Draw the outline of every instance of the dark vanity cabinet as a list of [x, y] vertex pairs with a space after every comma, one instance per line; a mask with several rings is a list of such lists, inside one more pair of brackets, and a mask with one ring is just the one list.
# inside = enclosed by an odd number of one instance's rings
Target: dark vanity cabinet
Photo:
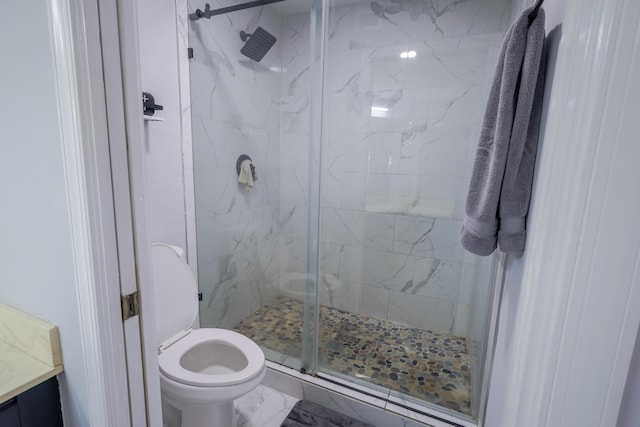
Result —
[[36, 386], [1, 404], [0, 405], [0, 427], [62, 427], [63, 425], [57, 377], [54, 377]]

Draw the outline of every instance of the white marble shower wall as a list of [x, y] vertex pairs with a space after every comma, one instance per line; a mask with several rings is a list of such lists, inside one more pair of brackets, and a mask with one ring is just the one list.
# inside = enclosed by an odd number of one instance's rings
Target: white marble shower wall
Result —
[[[189, 44], [193, 49], [194, 58], [190, 60], [191, 107], [198, 263], [198, 278], [203, 297], [200, 313], [201, 326], [229, 328], [275, 297], [279, 272], [278, 225], [280, 193], [280, 92], [282, 43], [276, 43], [260, 63], [254, 62], [239, 53], [243, 43], [238, 34], [242, 30], [250, 33], [259, 25], [280, 39], [282, 35], [282, 18], [268, 8], [254, 8], [189, 23]], [[236, 160], [242, 154], [250, 155], [256, 167], [258, 178], [253, 189], [248, 192], [237, 183]], [[204, 7], [203, 2], [189, 2], [189, 11]], [[211, 9], [227, 6], [231, 3], [211, 2]]]
[[[501, 40], [510, 18], [510, 0], [384, 0], [361, 2], [331, 2], [324, 95], [321, 202], [321, 302], [348, 311], [362, 313], [431, 330], [467, 335], [476, 260], [465, 254], [458, 241], [467, 185], [489, 83]], [[306, 238], [306, 177], [304, 169], [284, 165], [306, 165], [304, 146], [308, 102], [299, 83], [309, 76], [301, 64], [307, 64], [304, 18], [285, 24], [285, 38], [293, 37], [300, 50], [283, 48], [283, 65], [289, 78], [283, 89], [283, 104], [291, 108], [283, 116], [281, 207], [281, 222], [288, 238], [286, 254], [288, 266], [304, 272], [304, 253]]]
[[[321, 201], [321, 303], [348, 310], [432, 330], [467, 336], [477, 267], [475, 259], [466, 255], [457, 242], [462, 212], [486, 94], [501, 39], [510, 18], [510, 0], [382, 0], [378, 1], [334, 1], [329, 16], [324, 93]], [[280, 293], [303, 297], [307, 260], [308, 170], [310, 114], [310, 13], [280, 16], [267, 6], [190, 23], [190, 42], [195, 58], [190, 61], [199, 281], [203, 295], [201, 325], [230, 327]], [[239, 30], [251, 31], [260, 24], [279, 40], [259, 64], [240, 55]], [[260, 177], [253, 192], [245, 193], [236, 186], [235, 159], [242, 153], [252, 156]], [[190, 11], [203, 5], [190, 3]], [[212, 8], [228, 5], [217, 1]]]
[[280, 156], [281, 163], [280, 172], [280, 215], [279, 220], [280, 232], [280, 290], [286, 295], [303, 298], [306, 289], [308, 212], [309, 199], [308, 182], [309, 173], [310, 91], [310, 75], [309, 54], [310, 12], [305, 12], [284, 17], [282, 33], [282, 76], [280, 89], [282, 102]]

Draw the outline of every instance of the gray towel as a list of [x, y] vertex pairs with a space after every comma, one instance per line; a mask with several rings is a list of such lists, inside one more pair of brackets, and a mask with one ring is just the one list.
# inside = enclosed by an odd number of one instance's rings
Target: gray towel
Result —
[[477, 255], [489, 255], [495, 250], [498, 240], [503, 253], [519, 253], [524, 250], [525, 238], [525, 220], [529, 205], [535, 160], [544, 86], [544, 10], [540, 9], [535, 20], [529, 25], [529, 14], [533, 8], [528, 8], [509, 29], [504, 39], [483, 122], [466, 203], [466, 213], [461, 232], [461, 242], [464, 248]]

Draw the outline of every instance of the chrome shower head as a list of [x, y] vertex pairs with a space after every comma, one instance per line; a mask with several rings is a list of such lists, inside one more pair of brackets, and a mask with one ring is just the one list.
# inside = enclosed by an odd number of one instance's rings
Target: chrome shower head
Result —
[[253, 34], [248, 34], [242, 30], [240, 33], [240, 37], [245, 44], [240, 51], [242, 54], [255, 61], [260, 62], [266, 54], [276, 42], [276, 37], [261, 27], [257, 27]]

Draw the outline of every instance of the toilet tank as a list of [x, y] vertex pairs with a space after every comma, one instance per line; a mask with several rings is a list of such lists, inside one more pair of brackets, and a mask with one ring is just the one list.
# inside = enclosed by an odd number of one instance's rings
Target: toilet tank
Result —
[[181, 255], [181, 249], [164, 243], [153, 243], [151, 247], [151, 256], [155, 302], [157, 341], [158, 346], [175, 335], [191, 327], [197, 318], [198, 310], [198, 293], [197, 284], [191, 270]]

